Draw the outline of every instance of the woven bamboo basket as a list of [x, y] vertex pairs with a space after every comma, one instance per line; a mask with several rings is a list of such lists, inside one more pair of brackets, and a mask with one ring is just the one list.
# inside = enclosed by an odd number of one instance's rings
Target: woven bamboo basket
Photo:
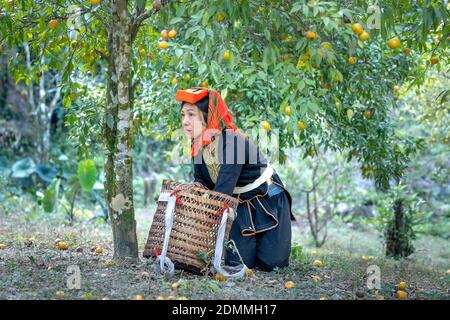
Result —
[[[208, 253], [213, 252], [215, 248], [218, 229], [221, 219], [220, 213], [228, 206], [236, 212], [238, 204], [238, 200], [222, 193], [212, 191], [187, 184], [183, 184], [172, 180], [164, 180], [162, 186], [161, 193], [170, 193], [175, 192], [177, 197], [173, 224], [170, 236], [167, 254], [176, 267], [196, 273], [200, 273], [206, 266], [205, 262], [198, 258], [198, 253]], [[165, 214], [167, 205], [167, 201], [158, 201], [157, 207], [148, 236], [148, 239], [144, 251], [143, 256], [147, 258], [155, 258], [159, 250], [162, 250], [165, 231]], [[234, 215], [229, 215], [227, 221], [224, 240], [227, 240], [234, 219]]]

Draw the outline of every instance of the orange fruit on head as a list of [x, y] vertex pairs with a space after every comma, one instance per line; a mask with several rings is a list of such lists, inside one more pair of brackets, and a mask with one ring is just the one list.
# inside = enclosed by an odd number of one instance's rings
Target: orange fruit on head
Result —
[[357, 60], [355, 57], [349, 57], [348, 59], [348, 63], [353, 65], [356, 64]]
[[361, 41], [365, 41], [369, 39], [369, 33], [368, 33], [365, 31], [363, 31], [359, 36], [359, 37]]
[[165, 29], [161, 31], [161, 37], [165, 40], [167, 40], [169, 37], [169, 32]]
[[164, 49], [168, 48], [168, 45], [166, 41], [162, 41], [159, 43], [159, 47], [162, 49]]
[[362, 25], [358, 23], [356, 23], [352, 25], [352, 30], [356, 35], [360, 35], [364, 30]]
[[176, 37], [177, 33], [176, 30], [172, 29], [169, 33], [168, 35], [170, 39], [171, 37], [171, 39]]
[[51, 29], [56, 29], [56, 28], [58, 25], [58, 21], [55, 19], [53, 19], [49, 21], [49, 25]]
[[388, 44], [389, 48], [394, 49], [395, 49], [399, 47], [401, 43], [400, 39], [399, 39], [396, 37], [393, 38], [388, 41]]

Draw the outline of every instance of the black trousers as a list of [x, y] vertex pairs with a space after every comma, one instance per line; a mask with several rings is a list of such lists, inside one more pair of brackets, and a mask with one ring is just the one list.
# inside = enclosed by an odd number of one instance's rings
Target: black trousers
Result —
[[[240, 255], [248, 268], [257, 268], [266, 271], [271, 271], [276, 267], [286, 267], [289, 263], [289, 257], [291, 249], [291, 239], [292, 235], [289, 202], [285, 191], [270, 197], [272, 204], [278, 209], [278, 224], [275, 228], [248, 236], [242, 236], [241, 232], [242, 228], [239, 224], [240, 220], [238, 217], [235, 219], [230, 230], [229, 239], [234, 241], [239, 252], [238, 254], [227, 248], [225, 252], [225, 265], [235, 266], [241, 263], [239, 256]], [[240, 205], [237, 211], [237, 215], [248, 214], [246, 205]], [[261, 210], [256, 210], [252, 207], [252, 215], [267, 214]]]

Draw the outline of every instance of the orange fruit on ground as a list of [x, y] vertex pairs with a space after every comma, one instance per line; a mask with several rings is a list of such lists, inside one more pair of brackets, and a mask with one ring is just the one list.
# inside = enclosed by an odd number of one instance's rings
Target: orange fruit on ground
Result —
[[247, 269], [245, 272], [246, 277], [253, 277], [255, 273], [253, 269]]
[[410, 53], [410, 49], [408, 48], [404, 48], [403, 50], [403, 54], [406, 55], [408, 55]]
[[301, 121], [299, 121], [298, 124], [299, 129], [303, 131], [306, 127], [305, 123]]
[[101, 0], [90, 0], [90, 3], [93, 5], [97, 5], [102, 2], [101, 1]]
[[52, 19], [51, 21], [50, 19], [49, 25], [51, 29], [56, 29], [57, 25], [58, 25], [58, 21], [56, 19]]
[[144, 296], [142, 295], [136, 295], [134, 298], [134, 300], [145, 300]]
[[285, 112], [287, 116], [290, 116], [291, 114], [291, 107], [290, 106], [286, 106], [285, 108]]
[[323, 266], [323, 264], [321, 260], [315, 260], [313, 263], [314, 266], [319, 268]]
[[167, 300], [176, 300], [176, 297], [174, 296], [169, 296], [168, 295]]
[[179, 284], [177, 281], [175, 284], [174, 282], [171, 286], [171, 289], [174, 290], [176, 290], [178, 288]]
[[261, 127], [262, 126], [264, 130], [269, 131], [270, 129], [270, 123], [268, 121], [264, 121], [261, 123]]
[[320, 297], [319, 301], [320, 300], [328, 300], [328, 298], [326, 297]]
[[434, 57], [431, 57], [430, 61], [432, 65], [434, 65], [438, 63], [439, 63], [439, 58], [436, 56], [432, 56]]
[[388, 44], [389, 48], [394, 49], [398, 48], [400, 46], [401, 42], [397, 37], [395, 37], [391, 39], [388, 42]]
[[63, 250], [67, 250], [68, 248], [68, 246], [66, 242], [62, 241], [58, 242], [57, 245], [58, 249]]
[[155, 299], [158, 300], [165, 300], [165, 297], [163, 296], [159, 296]]
[[287, 281], [284, 285], [284, 286], [286, 289], [290, 289], [294, 287], [295, 285], [293, 281]]
[[403, 300], [407, 299], [407, 293], [405, 291], [399, 290], [397, 292], [397, 297], [399, 300]]
[[362, 41], [365, 41], [369, 39], [369, 33], [365, 31], [364, 31], [359, 35], [359, 39]]
[[404, 291], [407, 287], [407, 283], [402, 281], [403, 282], [401, 282], [398, 284], [398, 288], [399, 290]]
[[188, 300], [188, 298], [184, 296], [180, 296], [182, 297], [177, 298], [177, 300]]
[[96, 247], [95, 249], [95, 253], [98, 254], [102, 254], [104, 250], [103, 249], [102, 247]]
[[317, 38], [317, 33], [313, 31], [307, 31], [306, 34], [306, 38], [311, 40]]
[[356, 23], [352, 25], [352, 30], [356, 35], [360, 35], [364, 30], [362, 25], [358, 23]]
[[8, 246], [6, 244], [2, 243], [0, 243], [0, 249], [6, 249]]
[[353, 65], [356, 64], [357, 60], [355, 57], [349, 57], [348, 59], [348, 63]]
[[311, 275], [312, 280], [316, 282], [321, 280], [321, 277], [317, 275], [313, 275], [312, 277]]
[[172, 29], [169, 33], [168, 35], [171, 39], [176, 37], [177, 33], [175, 29]]
[[225, 50], [225, 53], [224, 51], [223, 57], [224, 61], [228, 61], [230, 58], [230, 54], [229, 50]]
[[159, 42], [159, 46], [161, 49], [165, 49], [169, 46], [168, 45], [166, 41], [163, 41]]
[[62, 298], [66, 295], [65, 294], [64, 291], [56, 291], [55, 294], [57, 297]]
[[220, 273], [216, 273], [215, 275], [215, 279], [218, 281], [226, 281], [227, 279], [227, 277], [226, 277]]

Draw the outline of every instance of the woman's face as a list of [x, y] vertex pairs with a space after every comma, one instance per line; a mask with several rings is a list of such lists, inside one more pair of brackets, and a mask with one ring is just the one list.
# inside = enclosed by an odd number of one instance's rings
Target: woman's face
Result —
[[188, 103], [184, 103], [181, 112], [182, 120], [182, 124], [184, 131], [188, 138], [195, 139], [199, 138], [203, 130], [206, 126], [202, 113], [196, 105]]

